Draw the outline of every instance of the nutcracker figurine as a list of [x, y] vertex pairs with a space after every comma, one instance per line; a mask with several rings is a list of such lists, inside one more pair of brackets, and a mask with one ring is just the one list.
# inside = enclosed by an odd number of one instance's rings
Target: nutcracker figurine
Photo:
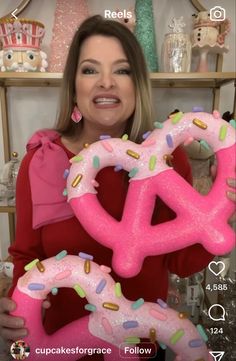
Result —
[[0, 20], [0, 40], [2, 43], [2, 49], [0, 52], [0, 70], [3, 72], [7, 71], [24, 72], [33, 72], [37, 71], [44, 72], [48, 65], [46, 53], [40, 49], [41, 43], [45, 33], [44, 25], [37, 21], [26, 19], [16, 19], [4, 18]]

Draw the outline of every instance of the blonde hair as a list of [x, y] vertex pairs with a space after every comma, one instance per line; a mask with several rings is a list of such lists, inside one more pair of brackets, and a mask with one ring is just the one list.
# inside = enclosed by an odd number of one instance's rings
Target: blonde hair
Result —
[[75, 103], [75, 80], [78, 61], [82, 44], [88, 38], [94, 35], [99, 35], [117, 38], [120, 42], [127, 57], [131, 70], [131, 74], [134, 84], [136, 96], [135, 109], [134, 113], [129, 121], [127, 121], [127, 127], [126, 132], [131, 140], [136, 141], [141, 141], [143, 133], [152, 129], [152, 114], [151, 91], [149, 77], [143, 53], [141, 48], [136, 38], [131, 31], [117, 21], [109, 20], [105, 19], [99, 15], [95, 15], [85, 20], [78, 29], [73, 38], [70, 48], [65, 67], [64, 72], [61, 90], [61, 105], [58, 120], [56, 126], [56, 130], [61, 134], [68, 137], [72, 137], [78, 134], [80, 127], [71, 120], [71, 116]]

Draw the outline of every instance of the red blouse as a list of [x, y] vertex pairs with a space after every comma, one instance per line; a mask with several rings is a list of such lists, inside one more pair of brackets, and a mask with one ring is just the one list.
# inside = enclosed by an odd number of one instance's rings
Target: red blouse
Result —
[[[54, 256], [65, 248], [69, 253], [76, 255], [80, 252], [85, 252], [94, 256], [94, 260], [99, 264], [104, 264], [111, 267], [112, 251], [99, 244], [87, 234], [80, 224], [76, 217], [55, 223], [46, 225], [36, 230], [32, 228], [32, 209], [31, 192], [29, 178], [29, 164], [36, 150], [32, 150], [27, 153], [22, 162], [17, 183], [17, 201], [16, 205], [17, 215], [17, 222], [15, 243], [8, 249], [14, 260], [14, 271], [13, 286], [10, 292], [11, 295], [18, 279], [24, 272], [24, 266], [35, 258], [44, 259]], [[155, 302], [157, 298], [166, 299], [168, 286], [168, 272], [174, 273], [183, 278], [203, 269], [213, 257], [200, 245], [195, 245], [179, 251], [164, 255], [147, 257], [144, 261], [142, 271], [136, 276], [130, 279], [125, 279], [114, 273], [110, 273], [115, 281], [121, 283], [123, 296], [131, 300], [135, 300], [141, 297], [148, 301]], [[53, 333], [64, 325], [89, 313], [84, 308], [86, 300], [79, 298], [73, 289], [60, 289], [56, 296], [49, 296], [52, 305], [45, 313], [45, 328], [47, 333]], [[112, 167], [103, 169], [96, 178], [100, 185], [98, 197], [102, 205], [112, 216], [120, 220], [126, 195], [127, 185], [125, 174], [121, 172], [115, 173]], [[185, 154], [180, 147], [174, 151], [174, 169], [189, 182], [191, 182], [191, 171]], [[174, 217], [173, 212], [158, 198], [152, 220], [153, 224], [164, 222]], [[59, 137], [55, 142], [63, 148], [69, 159], [74, 155], [62, 145]]]

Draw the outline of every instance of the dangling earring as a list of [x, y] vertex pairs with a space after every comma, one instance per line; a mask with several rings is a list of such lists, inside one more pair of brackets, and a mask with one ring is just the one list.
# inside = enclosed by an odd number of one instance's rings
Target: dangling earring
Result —
[[79, 110], [77, 106], [78, 105], [75, 105], [73, 111], [71, 115], [71, 119], [76, 123], [80, 122], [81, 118], [82, 120], [82, 115]]

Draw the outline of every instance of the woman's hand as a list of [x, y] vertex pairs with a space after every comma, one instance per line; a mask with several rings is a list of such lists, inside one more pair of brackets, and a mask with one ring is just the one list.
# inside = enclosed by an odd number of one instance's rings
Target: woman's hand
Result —
[[[226, 191], [227, 198], [236, 203], [236, 178], [228, 178], [227, 180], [227, 184], [231, 189]], [[228, 221], [229, 223], [236, 232], [236, 211], [235, 211]], [[217, 171], [217, 168], [215, 164], [213, 164], [210, 169], [211, 176], [213, 181], [215, 180]]]
[[[227, 191], [227, 197], [231, 200], [236, 203], [236, 179], [234, 178], [228, 178], [227, 181], [228, 186], [229, 186], [233, 189]], [[236, 232], [236, 210], [231, 217], [230, 216], [229, 223]]]
[[27, 335], [27, 331], [24, 327], [24, 321], [22, 318], [9, 315], [9, 312], [11, 312], [15, 310], [16, 306], [15, 301], [14, 303], [11, 299], [4, 297], [0, 299], [0, 336], [4, 341], [6, 345], [6, 348], [12, 344], [13, 340], [16, 340], [21, 339]]
[[[24, 319], [17, 317], [9, 315], [9, 312], [11, 312], [15, 310], [16, 306], [15, 302], [13, 301], [9, 298], [4, 297], [0, 299], [0, 336], [5, 342], [7, 347], [11, 345], [13, 341], [21, 339], [25, 337], [28, 333], [26, 328], [24, 328]], [[43, 308], [46, 309], [50, 307], [50, 302], [46, 299], [43, 303]]]
[[235, 188], [233, 191], [233, 189], [229, 191], [227, 191], [227, 197], [231, 200], [235, 202], [236, 202], [236, 178], [228, 178], [227, 181], [228, 186], [232, 187], [230, 188]]

